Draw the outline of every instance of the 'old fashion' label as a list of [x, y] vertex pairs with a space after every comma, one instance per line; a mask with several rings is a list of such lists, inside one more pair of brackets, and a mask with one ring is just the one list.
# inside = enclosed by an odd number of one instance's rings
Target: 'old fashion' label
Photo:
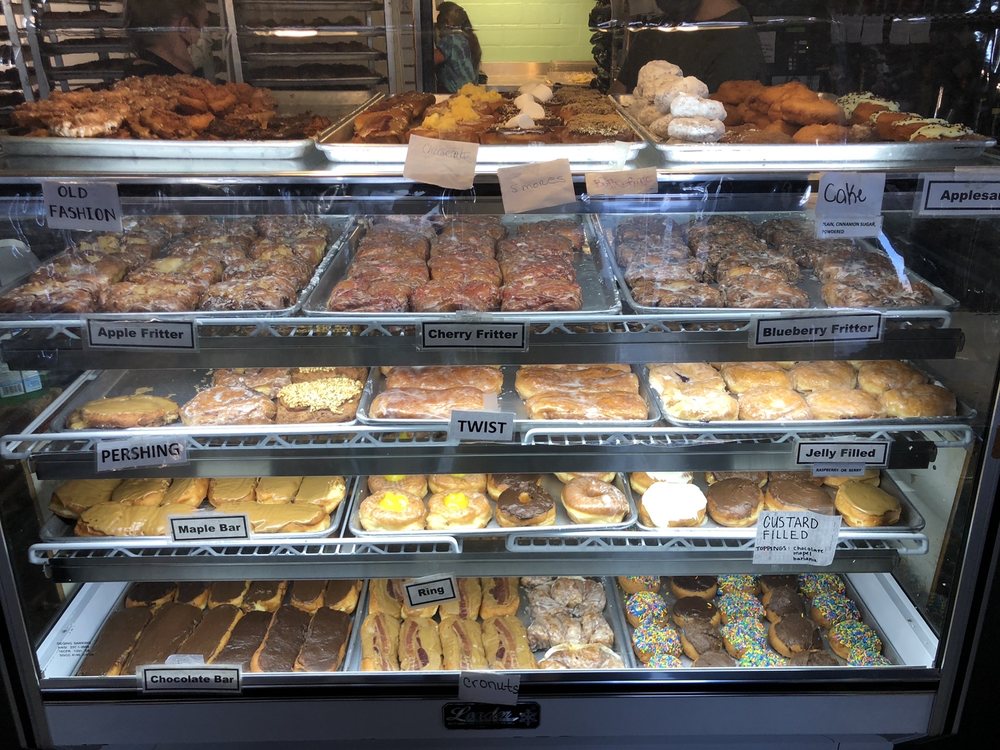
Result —
[[112, 183], [77, 183], [43, 182], [42, 189], [47, 226], [51, 229], [66, 229], [122, 233], [122, 210], [117, 185]]
[[459, 677], [459, 683], [458, 700], [503, 705], [516, 705], [520, 686], [520, 675], [514, 673], [474, 672], [462, 671]]
[[588, 194], [596, 196], [607, 195], [628, 195], [652, 193], [657, 192], [657, 171], [655, 167], [650, 167], [631, 170], [626, 170], [602, 172], [587, 172], [585, 176], [586, 189]]
[[528, 333], [526, 323], [474, 323], [424, 322], [420, 324], [419, 349], [483, 349], [528, 350]]
[[566, 158], [511, 167], [498, 168], [496, 171], [501, 190], [504, 209], [505, 213], [519, 213], [573, 203], [576, 199], [570, 165]]
[[514, 439], [514, 421], [516, 416], [513, 412], [479, 411], [452, 411], [448, 431], [448, 440], [469, 441], [508, 442]]
[[86, 343], [91, 348], [109, 349], [178, 350], [197, 351], [198, 343], [194, 321], [166, 322], [146, 322], [106, 320], [98, 318], [88, 318]]
[[403, 172], [403, 176], [407, 179], [451, 189], [466, 190], [472, 187], [475, 174], [479, 144], [435, 139], [412, 135], [409, 139]]
[[250, 525], [246, 514], [229, 515], [207, 514], [197, 514], [188, 516], [173, 516], [169, 517], [170, 527], [170, 534], [173, 541], [208, 540], [250, 539]]
[[842, 342], [879, 341], [883, 335], [883, 319], [880, 313], [864, 313], [842, 316], [814, 316], [767, 318], [756, 318], [750, 330], [750, 345], [758, 347], [773, 346], [781, 346], [825, 341]]
[[844, 465], [860, 465], [870, 467], [885, 467], [888, 461], [890, 440], [854, 441], [799, 441], [796, 446], [796, 465], [817, 465], [821, 464]]
[[761, 511], [757, 522], [753, 564], [793, 564], [827, 566], [833, 562], [842, 519], [837, 515], [828, 516], [807, 511], [797, 512]]
[[138, 673], [139, 687], [146, 692], [227, 692], [238, 693], [241, 689], [241, 670], [239, 666], [213, 666], [208, 667], [188, 666], [149, 666], [140, 668]]
[[433, 575], [405, 582], [403, 587], [409, 607], [415, 608], [427, 605], [444, 603], [458, 598], [456, 581], [454, 576]]
[[116, 471], [136, 468], [188, 464], [187, 447], [182, 438], [127, 438], [119, 440], [98, 440], [95, 448], [96, 468], [98, 472]]

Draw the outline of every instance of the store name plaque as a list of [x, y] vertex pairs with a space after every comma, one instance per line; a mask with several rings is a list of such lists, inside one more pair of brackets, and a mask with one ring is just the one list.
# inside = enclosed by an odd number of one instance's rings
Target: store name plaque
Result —
[[802, 466], [815, 466], [820, 465], [882, 467], [887, 466], [890, 446], [890, 440], [852, 441], [835, 441], [809, 440], [796, 443], [796, 464]]
[[198, 341], [194, 321], [168, 322], [152, 322], [118, 321], [89, 317], [86, 321], [86, 343], [90, 348], [101, 349], [121, 349], [198, 351]]
[[405, 596], [409, 607], [414, 608], [451, 601], [458, 598], [456, 581], [454, 576], [433, 575], [405, 582], [403, 586]]
[[484, 349], [526, 351], [528, 347], [528, 332], [526, 323], [485, 323], [463, 322], [433, 322], [427, 321], [420, 324], [418, 340], [418, 349]]
[[250, 539], [250, 525], [247, 515], [243, 514], [226, 515], [206, 514], [198, 514], [187, 516], [171, 516], [169, 519], [171, 540], [176, 541]]
[[67, 183], [46, 181], [42, 183], [44, 206], [47, 225], [50, 229], [65, 229], [122, 233], [122, 210], [117, 185], [112, 183]]
[[117, 471], [145, 467], [155, 467], [184, 464], [188, 463], [187, 447], [182, 438], [129, 438], [117, 440], [99, 440], [95, 446], [96, 469], [99, 472]]
[[475, 441], [508, 442], [514, 439], [514, 421], [516, 417], [515, 412], [477, 411], [457, 411], [452, 411], [448, 431], [448, 439], [460, 441]]
[[832, 564], [839, 536], [841, 517], [836, 515], [830, 516], [807, 511], [791, 512], [761, 511], [757, 522], [753, 564], [788, 564], [826, 566]]
[[146, 692], [205, 692], [238, 693], [241, 689], [241, 670], [239, 666], [219, 666], [213, 665], [208, 667], [190, 666], [149, 666], [140, 668], [137, 675], [141, 689]]
[[767, 318], [756, 318], [750, 328], [750, 346], [758, 347], [809, 344], [820, 342], [856, 342], [879, 341], [883, 338], [883, 316], [878, 313], [863, 313], [841, 316], [814, 316]]

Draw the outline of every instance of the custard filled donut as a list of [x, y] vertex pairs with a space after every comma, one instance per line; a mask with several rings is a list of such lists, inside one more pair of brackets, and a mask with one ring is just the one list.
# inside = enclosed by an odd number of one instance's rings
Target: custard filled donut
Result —
[[674, 117], [668, 126], [667, 132], [670, 137], [690, 142], [705, 143], [713, 143], [719, 141], [725, 133], [725, 127], [721, 120], [702, 117]]
[[886, 391], [895, 389], [906, 388], [925, 383], [927, 379], [925, 375], [907, 363], [893, 360], [861, 361], [857, 377], [859, 388], [867, 393], [878, 396]]
[[492, 510], [488, 500], [482, 492], [471, 490], [457, 490], [433, 493], [427, 500], [428, 512], [426, 519], [427, 529], [437, 530], [453, 528], [485, 528], [492, 516]]
[[501, 527], [510, 527], [552, 525], [555, 520], [555, 504], [552, 498], [538, 486], [533, 484], [521, 484], [510, 487], [502, 492], [496, 500], [496, 520]]
[[786, 657], [791, 657], [796, 654], [821, 649], [823, 645], [819, 628], [812, 620], [802, 616], [790, 616], [782, 618], [778, 623], [773, 623], [769, 629], [768, 640], [770, 644], [777, 652]]
[[718, 579], [713, 576], [673, 576], [670, 580], [670, 589], [676, 598], [697, 597], [710, 601], [718, 591]]
[[556, 472], [555, 475], [558, 480], [564, 484], [567, 484], [577, 478], [590, 478], [597, 479], [603, 482], [612, 482], [616, 476], [616, 472]]
[[758, 578], [758, 582], [762, 593], [762, 597], [766, 596], [774, 589], [782, 588], [796, 590], [798, 587], [798, 581], [796, 575], [763, 575]]
[[690, 472], [632, 472], [629, 477], [630, 486], [637, 494], [643, 495], [655, 482], [662, 482], [670, 484], [690, 484], [693, 480], [693, 474]]
[[848, 141], [849, 128], [835, 124], [813, 124], [807, 125], [796, 132], [792, 137], [793, 143], [816, 144], [843, 143]]
[[432, 474], [427, 476], [427, 481], [429, 488], [432, 493], [450, 492], [455, 491], [485, 492], [487, 483], [486, 474]]
[[711, 99], [706, 99], [694, 96], [690, 94], [683, 93], [675, 96], [670, 105], [670, 114], [676, 117], [697, 117], [712, 120], [724, 120], [728, 113], [722, 102]]
[[427, 493], [428, 487], [425, 475], [373, 475], [368, 477], [368, 487], [370, 492], [375, 493], [390, 489], [404, 492], [422, 499]]
[[487, 491], [490, 497], [495, 500], [499, 498], [502, 493], [508, 489], [516, 486], [525, 485], [529, 485], [537, 487], [541, 481], [541, 475], [533, 474], [487, 474]]
[[562, 487], [561, 499], [567, 513], [573, 522], [582, 524], [615, 523], [622, 521], [628, 511], [628, 503], [623, 493], [615, 486], [594, 478], [578, 477]]
[[877, 398], [860, 390], [839, 388], [817, 391], [809, 394], [806, 399], [814, 419], [823, 420], [852, 419], [872, 419], [877, 417], [881, 414], [882, 408]]
[[423, 530], [428, 510], [421, 498], [405, 492], [393, 489], [388, 489], [371, 494], [362, 501], [359, 510], [359, 518], [363, 528], [369, 531], [404, 531]]
[[836, 511], [830, 493], [821, 486], [798, 480], [777, 479], [769, 482], [765, 495], [765, 507], [769, 510], [775, 511], [796, 512], [808, 511], [825, 515], [835, 515]]
[[678, 627], [683, 628], [694, 622], [701, 622], [716, 626], [720, 625], [721, 617], [719, 610], [713, 602], [702, 597], [692, 596], [678, 598], [671, 609], [671, 616], [673, 621]]
[[789, 588], [773, 588], [766, 592], [762, 599], [765, 609], [765, 616], [768, 621], [775, 623], [786, 617], [804, 616], [806, 610], [804, 601], [795, 589]]

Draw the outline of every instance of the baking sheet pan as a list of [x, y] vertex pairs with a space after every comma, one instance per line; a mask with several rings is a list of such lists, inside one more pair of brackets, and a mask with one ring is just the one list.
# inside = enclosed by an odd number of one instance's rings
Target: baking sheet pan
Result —
[[[590, 224], [584, 223], [585, 239], [583, 250], [573, 253], [573, 264], [582, 297], [581, 309], [577, 311], [541, 312], [503, 312], [385, 313], [394, 317], [403, 316], [417, 322], [421, 321], [482, 322], [535, 322], [549, 326], [555, 314], [560, 320], [576, 318], [592, 318], [594, 314], [615, 315], [621, 311], [621, 301], [608, 258], [602, 253]], [[341, 249], [326, 268], [322, 276], [302, 303], [302, 310], [310, 315], [343, 317], [357, 319], [359, 323], [366, 323], [378, 318], [378, 312], [331, 312], [326, 307], [334, 287], [345, 278], [366, 231], [365, 224], [360, 224], [344, 237]], [[530, 223], [529, 219], [505, 217], [503, 222], [512, 233], [520, 223]], [[538, 215], [537, 220], [551, 219], [551, 215]]]
[[[614, 579], [606, 577], [601, 578], [589, 577], [602, 583], [605, 590], [606, 605], [603, 614], [606, 621], [611, 627], [614, 637], [613, 650], [622, 658], [625, 668], [635, 667], [634, 658], [631, 653], [630, 638], [627, 630], [627, 626], [616, 591]], [[369, 612], [369, 600], [367, 583], [355, 615], [355, 625], [352, 631], [352, 642], [347, 646], [352, 658], [349, 663], [345, 656], [345, 671], [360, 672], [362, 651], [360, 643], [360, 629]], [[526, 628], [531, 624], [528, 601], [524, 586], [518, 583], [520, 604], [516, 614]], [[545, 651], [533, 651], [536, 662], [544, 656]], [[481, 624], [483, 620], [476, 619]]]
[[[882, 536], [895, 532], [908, 534], [921, 531], [925, 525], [925, 520], [908, 497], [908, 493], [913, 492], [912, 488], [896, 479], [890, 471], [882, 469], [879, 487], [900, 501], [901, 513], [899, 523], [890, 526], [872, 527], [852, 527], [842, 523], [840, 534], [840, 538], [867, 538], [875, 534]], [[706, 512], [706, 517], [702, 524], [695, 527], [678, 527], [662, 528], [643, 524], [641, 518], [636, 523], [637, 528], [666, 536], [733, 539], [750, 539], [756, 537], [756, 524], [743, 528], [727, 527], [717, 523]], [[625, 476], [625, 490], [632, 504], [638, 509], [642, 498], [633, 491]], [[694, 484], [705, 492], [709, 486], [704, 473], [698, 471], [694, 476]], [[832, 500], [837, 491], [833, 488], [828, 488]], [[804, 471], [804, 476], [810, 476], [812, 472]]]
[[[863, 310], [872, 310], [891, 318], [902, 318], [925, 311], [950, 311], [959, 307], [959, 301], [940, 288], [909, 269], [904, 270], [910, 283], [922, 283], [930, 288], [934, 297], [932, 304], [922, 306], [883, 308], [858, 308], [828, 307], [822, 299], [822, 285], [811, 270], [801, 269], [800, 279], [795, 285], [804, 291], [808, 296], [811, 306], [807, 308], [752, 308], [730, 307], [656, 307], [640, 304], [634, 299], [631, 288], [624, 276], [624, 271], [617, 259], [615, 236], [617, 217], [590, 215], [588, 221], [594, 223], [594, 232], [612, 270], [625, 303], [634, 311], [641, 314], [712, 314], [739, 315], [757, 317], [764, 315], [798, 315], [820, 311], [834, 311], [857, 312]], [[860, 244], [871, 250], [876, 249], [871, 241], [859, 240]], [[785, 218], [781, 216], [764, 215], [761, 220], [772, 218]], [[711, 281], [710, 286], [718, 289], [718, 284]], [[678, 216], [671, 217], [677, 223]]]
[[[499, 396], [484, 393], [484, 411], [513, 412], [515, 428], [521, 430], [563, 427], [589, 427], [596, 428], [652, 426], [659, 420], [660, 416], [655, 397], [651, 394], [647, 379], [637, 372], [639, 383], [639, 394], [647, 405], [647, 418], [642, 420], [551, 420], [533, 419], [528, 417], [523, 399], [518, 394], [514, 385], [518, 366], [503, 366], [504, 382]], [[386, 380], [379, 368], [374, 368], [365, 388], [358, 409], [358, 420], [365, 424], [384, 425], [399, 425], [401, 429], [415, 425], [448, 425], [449, 419], [433, 420], [386, 418], [371, 417], [370, 410], [373, 400], [386, 389]]]
[[[40, 538], [44, 541], [94, 544], [107, 542], [125, 544], [138, 542], [170, 541], [170, 536], [126, 536], [122, 537], [104, 536], [79, 536], [74, 533], [75, 522], [57, 515], [53, 514], [40, 530]], [[250, 543], [255, 539], [278, 537], [285, 539], [310, 539], [327, 537], [339, 529], [345, 514], [345, 509], [354, 492], [354, 477], [344, 477], [346, 484], [345, 497], [329, 516], [329, 525], [321, 530], [306, 532], [251, 532]], [[52, 493], [60, 482], [47, 481], [42, 483], [38, 493], [39, 503], [48, 508]], [[219, 512], [206, 500], [198, 507], [185, 511], [185, 515], [194, 515]]]
[[[615, 523], [579, 524], [571, 520], [560, 499], [563, 483], [553, 475], [545, 474], [542, 479], [541, 487], [555, 502], [556, 516], [554, 524], [547, 526], [502, 527], [497, 522], [494, 513], [486, 527], [479, 529], [452, 529], [408, 531], [398, 533], [410, 536], [423, 534], [444, 535], [457, 538], [476, 537], [498, 538], [513, 534], [520, 536], [535, 533], [548, 536], [566, 531], [593, 531], [630, 528], [637, 519], [637, 511], [634, 499], [627, 490], [627, 480], [618, 473], [612, 483], [624, 493], [630, 507], [622, 521]], [[367, 476], [357, 478], [350, 500], [351, 505], [348, 517], [348, 529], [356, 536], [392, 536], [393, 531], [367, 531], [360, 522], [360, 505], [369, 494]], [[495, 501], [487, 496], [491, 506], [495, 510]]]
[[[772, 431], [777, 428], [782, 430], [811, 429], [830, 427], [856, 427], [867, 431], [885, 429], [889, 430], [914, 429], [942, 424], [971, 423], [977, 413], [975, 409], [956, 398], [956, 415], [939, 417], [903, 418], [892, 418], [821, 420], [814, 419], [802, 420], [721, 420], [709, 421], [685, 420], [674, 417], [669, 414], [659, 392], [650, 385], [649, 389], [665, 421], [673, 426], [703, 429], [720, 428], [739, 428], [751, 432], [763, 430]], [[648, 366], [643, 366], [641, 377], [648, 383], [649, 376]], [[944, 387], [943, 383], [935, 378], [928, 376], [931, 383]], [[739, 398], [727, 389], [726, 392], [734, 398]]]

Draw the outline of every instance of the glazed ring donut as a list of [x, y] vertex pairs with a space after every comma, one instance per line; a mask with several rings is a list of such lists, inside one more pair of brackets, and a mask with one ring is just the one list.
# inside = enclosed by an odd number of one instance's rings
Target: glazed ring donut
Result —
[[424, 475], [373, 475], [368, 477], [368, 487], [370, 492], [377, 493], [389, 489], [398, 490], [422, 498], [427, 494], [428, 488], [426, 479]]
[[558, 480], [564, 484], [567, 484], [577, 478], [591, 478], [601, 480], [599, 481], [610, 483], [615, 479], [616, 472], [556, 472], [555, 475]]
[[590, 477], [578, 477], [562, 487], [561, 499], [568, 515], [574, 523], [585, 524], [620, 522], [628, 511], [628, 503], [623, 493], [616, 487], [606, 482]]
[[433, 493], [428, 499], [428, 514], [426, 520], [426, 528], [433, 530], [456, 528], [484, 528], [489, 522], [492, 516], [492, 509], [485, 495], [478, 491], [459, 490]]
[[486, 474], [432, 474], [427, 476], [428, 486], [431, 493], [466, 491], [485, 493], [487, 484]]
[[725, 133], [725, 127], [721, 120], [701, 117], [676, 117], [668, 124], [668, 133], [670, 137], [690, 142], [710, 143], [719, 141]]
[[711, 99], [705, 99], [684, 93], [676, 95], [670, 105], [670, 113], [675, 117], [699, 117], [711, 120], [724, 120], [728, 114], [722, 102]]
[[389, 489], [371, 494], [362, 501], [359, 510], [359, 518], [363, 528], [369, 531], [403, 531], [424, 530], [427, 508], [421, 498], [399, 490]]

